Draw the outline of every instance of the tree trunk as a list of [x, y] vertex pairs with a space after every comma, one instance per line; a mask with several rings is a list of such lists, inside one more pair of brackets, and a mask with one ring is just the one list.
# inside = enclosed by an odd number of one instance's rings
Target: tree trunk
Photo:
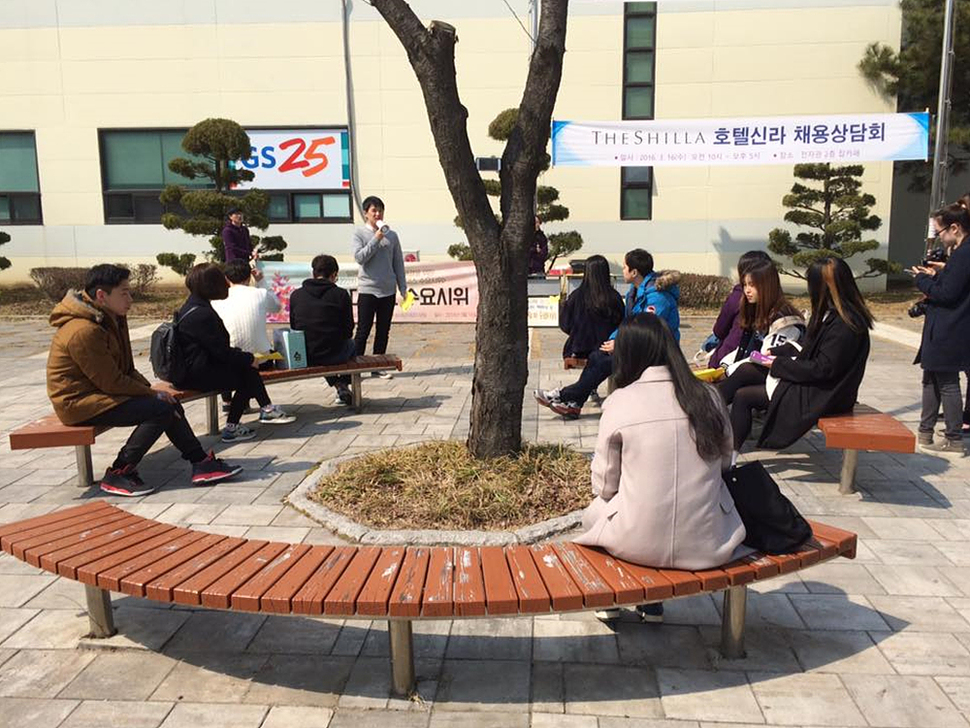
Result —
[[372, 0], [371, 4], [380, 13], [402, 43], [421, 87], [440, 163], [475, 259], [479, 290], [471, 419], [468, 446], [474, 456], [485, 459], [517, 452], [521, 447], [522, 398], [527, 378], [527, 296], [528, 248], [534, 229], [536, 183], [550, 133], [551, 117], [561, 78], [568, 0], [543, 0], [539, 31], [515, 127], [511, 132], [501, 161], [501, 226], [492, 211], [467, 135], [467, 110], [459, 100], [455, 63], [456, 32], [448, 26], [433, 22], [427, 29], [403, 0]]

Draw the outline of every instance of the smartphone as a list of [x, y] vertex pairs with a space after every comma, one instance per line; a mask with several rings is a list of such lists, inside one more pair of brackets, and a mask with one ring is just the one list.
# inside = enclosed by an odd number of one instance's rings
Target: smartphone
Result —
[[772, 362], [776, 358], [773, 356], [765, 355], [759, 351], [754, 351], [749, 357], [752, 362], [763, 365], [767, 365]]

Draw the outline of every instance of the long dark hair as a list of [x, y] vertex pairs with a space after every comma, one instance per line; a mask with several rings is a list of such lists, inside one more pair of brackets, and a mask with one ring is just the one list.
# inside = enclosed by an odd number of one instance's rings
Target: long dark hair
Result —
[[593, 255], [586, 259], [582, 282], [574, 294], [585, 302], [585, 306], [604, 316], [609, 315], [618, 296], [612, 284], [609, 264], [606, 258], [601, 255]]
[[653, 366], [666, 366], [671, 374], [678, 403], [687, 416], [698, 454], [704, 461], [710, 461], [725, 455], [725, 434], [728, 429], [726, 413], [718, 404], [718, 396], [711, 386], [697, 379], [690, 369], [677, 343], [665, 322], [653, 313], [641, 313], [621, 323], [616, 340], [614, 355], [614, 377], [617, 387], [624, 387], [638, 380], [646, 368]]
[[833, 310], [846, 324], [852, 330], [858, 333], [865, 329], [872, 329], [874, 319], [863, 299], [850, 268], [843, 259], [835, 257], [824, 257], [817, 260], [810, 265], [807, 272], [808, 290], [811, 301], [812, 311], [808, 326], [808, 338], [814, 338], [818, 333], [826, 314]]
[[748, 267], [741, 280], [742, 287], [749, 276], [752, 284], [758, 293], [757, 301], [753, 304], [748, 302], [745, 296], [741, 297], [739, 324], [742, 329], [767, 332], [772, 322], [780, 315], [798, 315], [797, 310], [790, 304], [782, 291], [778, 270], [771, 260], [759, 262]]

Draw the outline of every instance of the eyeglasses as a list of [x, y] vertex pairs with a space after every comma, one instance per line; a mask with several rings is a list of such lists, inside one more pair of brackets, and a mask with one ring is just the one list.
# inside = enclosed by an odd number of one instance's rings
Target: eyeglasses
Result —
[[948, 227], [943, 227], [945, 228], [939, 228], [934, 231], [933, 238], [939, 238], [941, 235]]

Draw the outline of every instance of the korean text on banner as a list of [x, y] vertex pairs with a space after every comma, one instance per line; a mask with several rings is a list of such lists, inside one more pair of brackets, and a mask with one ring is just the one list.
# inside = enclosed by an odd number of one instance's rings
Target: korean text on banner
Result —
[[300, 130], [247, 130], [251, 144], [251, 156], [236, 163], [255, 174], [253, 181], [238, 183], [236, 189], [302, 189], [331, 190], [348, 189], [350, 185], [349, 148], [347, 129], [304, 129]]
[[564, 166], [690, 166], [791, 164], [800, 163], [854, 163], [868, 161], [927, 160], [929, 139], [929, 114], [921, 113], [767, 117], [751, 118], [597, 122], [553, 121], [552, 164]]

